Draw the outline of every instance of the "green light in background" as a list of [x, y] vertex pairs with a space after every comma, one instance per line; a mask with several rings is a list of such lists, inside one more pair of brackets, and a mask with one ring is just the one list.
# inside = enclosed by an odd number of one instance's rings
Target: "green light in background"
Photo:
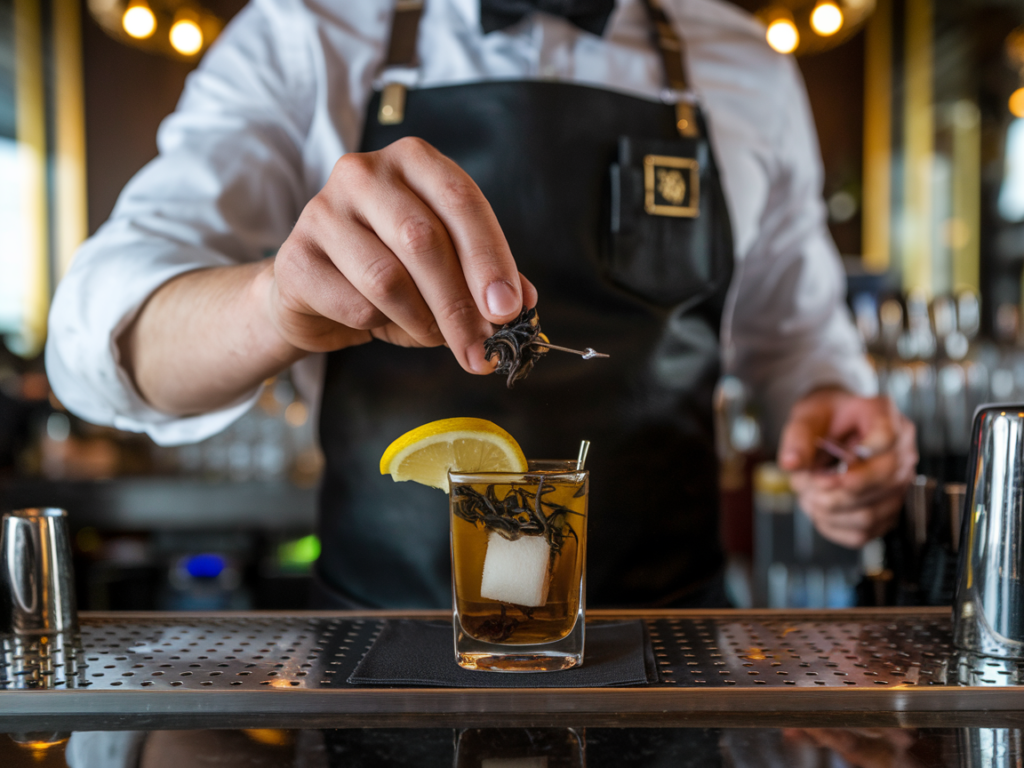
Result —
[[293, 570], [304, 570], [314, 563], [321, 554], [321, 544], [317, 535], [309, 535], [299, 539], [281, 544], [278, 548], [278, 564], [282, 569]]

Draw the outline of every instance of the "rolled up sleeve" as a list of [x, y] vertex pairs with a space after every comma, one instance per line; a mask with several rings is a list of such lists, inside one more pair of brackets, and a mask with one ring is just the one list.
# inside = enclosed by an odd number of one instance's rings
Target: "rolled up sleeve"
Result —
[[303, 179], [302, 145], [309, 121], [309, 84], [303, 74], [301, 29], [283, 29], [301, 23], [301, 15], [275, 14], [273, 4], [258, 2], [239, 13], [190, 78], [176, 112], [164, 121], [158, 134], [159, 155], [127, 184], [109, 221], [82, 246], [57, 290], [50, 316], [46, 358], [47, 371], [56, 396], [73, 413], [91, 422], [148, 434], [159, 444], [177, 444], [200, 440], [221, 430], [247, 410], [259, 395], [257, 391], [216, 412], [184, 418], [159, 412], [144, 401], [119, 363], [117, 338], [154, 291], [171, 279], [194, 270], [255, 261], [273, 254], [289, 233], [308, 196]]
[[827, 227], [826, 210], [822, 197], [822, 168], [815, 130], [799, 73], [793, 72], [791, 91], [784, 102], [788, 113], [777, 139], [777, 165], [769, 169], [771, 185], [753, 246], [741, 261], [730, 299], [732, 319], [728, 329], [731, 370], [747, 383], [762, 405], [767, 437], [773, 446], [793, 404], [801, 397], [819, 386], [836, 385], [865, 396], [874, 394], [878, 386], [845, 302], [846, 282], [840, 258]]

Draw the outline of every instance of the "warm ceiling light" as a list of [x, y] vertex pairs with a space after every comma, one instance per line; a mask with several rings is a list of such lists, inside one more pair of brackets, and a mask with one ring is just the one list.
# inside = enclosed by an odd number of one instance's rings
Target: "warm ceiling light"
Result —
[[156, 19], [151, 9], [143, 3], [130, 5], [125, 11], [122, 17], [122, 26], [126, 33], [135, 39], [144, 39], [150, 37], [156, 29]]
[[175, 22], [171, 28], [169, 37], [172, 47], [179, 53], [186, 56], [190, 56], [199, 52], [203, 45], [203, 32], [195, 21], [185, 18]]
[[1024, 118], [1024, 87], [1022, 87], [1013, 92], [1009, 99], [1009, 103], [1008, 104], [1010, 112], [1017, 118]]
[[835, 3], [826, 0], [817, 4], [811, 14], [810, 20], [813, 30], [820, 35], [825, 37], [833, 35], [841, 29], [844, 20], [842, 11]]
[[793, 52], [799, 44], [799, 33], [794, 23], [790, 19], [781, 18], [770, 23], [766, 32], [766, 38], [769, 45], [776, 51], [783, 54], [788, 54]]

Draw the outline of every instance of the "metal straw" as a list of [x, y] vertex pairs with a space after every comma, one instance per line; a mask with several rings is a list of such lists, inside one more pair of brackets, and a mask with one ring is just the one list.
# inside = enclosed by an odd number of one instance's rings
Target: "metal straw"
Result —
[[577, 471], [583, 471], [590, 445], [590, 441], [586, 440], [582, 440], [580, 446], [577, 462]]

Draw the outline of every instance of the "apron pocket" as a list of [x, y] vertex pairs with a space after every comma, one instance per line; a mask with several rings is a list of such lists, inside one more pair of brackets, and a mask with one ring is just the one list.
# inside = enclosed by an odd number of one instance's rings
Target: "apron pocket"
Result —
[[716, 288], [721, 254], [715, 252], [724, 239], [716, 236], [716, 227], [730, 227], [722, 205], [717, 176], [706, 139], [652, 140], [622, 137], [618, 146], [618, 160], [610, 168], [610, 212], [603, 268], [605, 276], [619, 287], [653, 304], [669, 307], [698, 299]]

